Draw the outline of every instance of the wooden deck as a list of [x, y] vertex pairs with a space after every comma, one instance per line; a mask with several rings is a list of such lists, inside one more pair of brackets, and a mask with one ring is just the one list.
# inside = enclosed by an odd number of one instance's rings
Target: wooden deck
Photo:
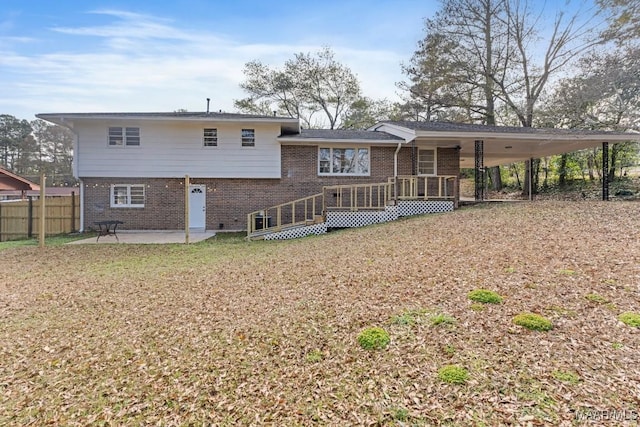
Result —
[[458, 176], [446, 176], [404, 176], [392, 177], [383, 183], [349, 184], [322, 187], [322, 192], [289, 202], [253, 212], [247, 215], [247, 237], [251, 239], [262, 239], [272, 233], [279, 233], [294, 229], [326, 223], [328, 213], [345, 212], [384, 212], [389, 206], [398, 206], [399, 202], [422, 201], [453, 201], [453, 208], [458, 207]]

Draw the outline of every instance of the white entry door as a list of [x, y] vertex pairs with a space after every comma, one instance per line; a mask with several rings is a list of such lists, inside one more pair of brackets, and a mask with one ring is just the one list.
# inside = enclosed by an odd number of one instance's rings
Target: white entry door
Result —
[[190, 185], [189, 188], [190, 192], [189, 205], [189, 228], [202, 229], [204, 230], [206, 226], [206, 185]]

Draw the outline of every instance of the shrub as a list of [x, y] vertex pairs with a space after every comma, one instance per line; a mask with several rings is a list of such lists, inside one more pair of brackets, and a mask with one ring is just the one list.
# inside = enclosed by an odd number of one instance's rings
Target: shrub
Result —
[[390, 337], [389, 333], [385, 330], [381, 328], [377, 327], [371, 327], [366, 329], [365, 329], [358, 335], [357, 339], [359, 344], [363, 349], [370, 350], [378, 350], [386, 348], [390, 341]]
[[633, 327], [640, 328], [640, 314], [631, 312], [624, 312], [626, 313], [622, 313], [619, 317], [619, 320], [629, 326]]
[[483, 289], [477, 289], [472, 291], [468, 293], [468, 298], [473, 301], [482, 303], [486, 304], [487, 303], [497, 304], [501, 302], [503, 298], [495, 292], [489, 290]]
[[438, 370], [438, 378], [442, 381], [451, 384], [463, 384], [467, 381], [468, 377], [468, 372], [465, 368], [455, 365], [446, 365]]
[[522, 313], [514, 317], [513, 322], [517, 325], [522, 326], [531, 330], [542, 331], [550, 331], [553, 327], [552, 322], [544, 317], [540, 315], [532, 313]]

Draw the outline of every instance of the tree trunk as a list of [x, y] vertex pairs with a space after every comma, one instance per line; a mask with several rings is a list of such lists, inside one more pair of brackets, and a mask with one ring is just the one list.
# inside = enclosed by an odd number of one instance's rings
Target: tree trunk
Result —
[[503, 185], [501, 177], [501, 171], [500, 166], [489, 167], [489, 175], [491, 180], [492, 190], [495, 191], [501, 191], [503, 187]]
[[615, 173], [617, 166], [617, 162], [618, 146], [617, 144], [613, 144], [610, 148], [610, 157], [608, 177], [609, 182], [613, 182], [615, 179]]
[[[529, 187], [531, 187], [531, 194], [538, 194], [539, 182], [539, 177], [540, 159], [533, 159], [533, 161], [525, 161], [525, 173], [524, 182], [523, 195], [528, 196], [529, 194]], [[530, 174], [532, 179], [530, 186], [529, 180]], [[531, 173], [528, 171], [531, 167]]]
[[567, 170], [567, 164], [568, 156], [566, 153], [561, 155], [560, 162], [559, 173], [558, 182], [560, 187], [562, 187], [566, 186]]
[[511, 166], [515, 175], [518, 189], [519, 188], [522, 188], [521, 181], [518, 172], [517, 166], [514, 164], [511, 165]]

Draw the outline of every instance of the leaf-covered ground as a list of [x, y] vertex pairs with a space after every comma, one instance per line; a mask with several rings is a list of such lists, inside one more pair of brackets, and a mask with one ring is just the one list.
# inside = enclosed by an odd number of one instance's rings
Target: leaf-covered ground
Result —
[[[190, 246], [108, 245], [9, 248], [0, 253], [0, 425], [50, 424], [187, 425], [583, 425], [578, 418], [603, 416], [605, 409], [619, 419], [595, 422], [611, 425], [634, 424], [640, 402], [640, 330], [617, 321], [621, 312], [640, 311], [640, 205], [636, 202], [538, 202], [482, 206], [287, 242], [246, 242], [240, 239], [220, 239]], [[357, 336], [365, 327], [382, 326], [392, 338], [387, 349], [367, 351], [358, 346]], [[523, 312], [542, 314], [554, 323], [549, 332], [530, 331], [514, 324], [513, 317]], [[468, 370], [466, 384], [447, 384], [438, 378], [439, 368], [453, 364]], [[480, 288], [495, 291], [504, 298], [500, 304], [472, 303], [466, 294]]]

